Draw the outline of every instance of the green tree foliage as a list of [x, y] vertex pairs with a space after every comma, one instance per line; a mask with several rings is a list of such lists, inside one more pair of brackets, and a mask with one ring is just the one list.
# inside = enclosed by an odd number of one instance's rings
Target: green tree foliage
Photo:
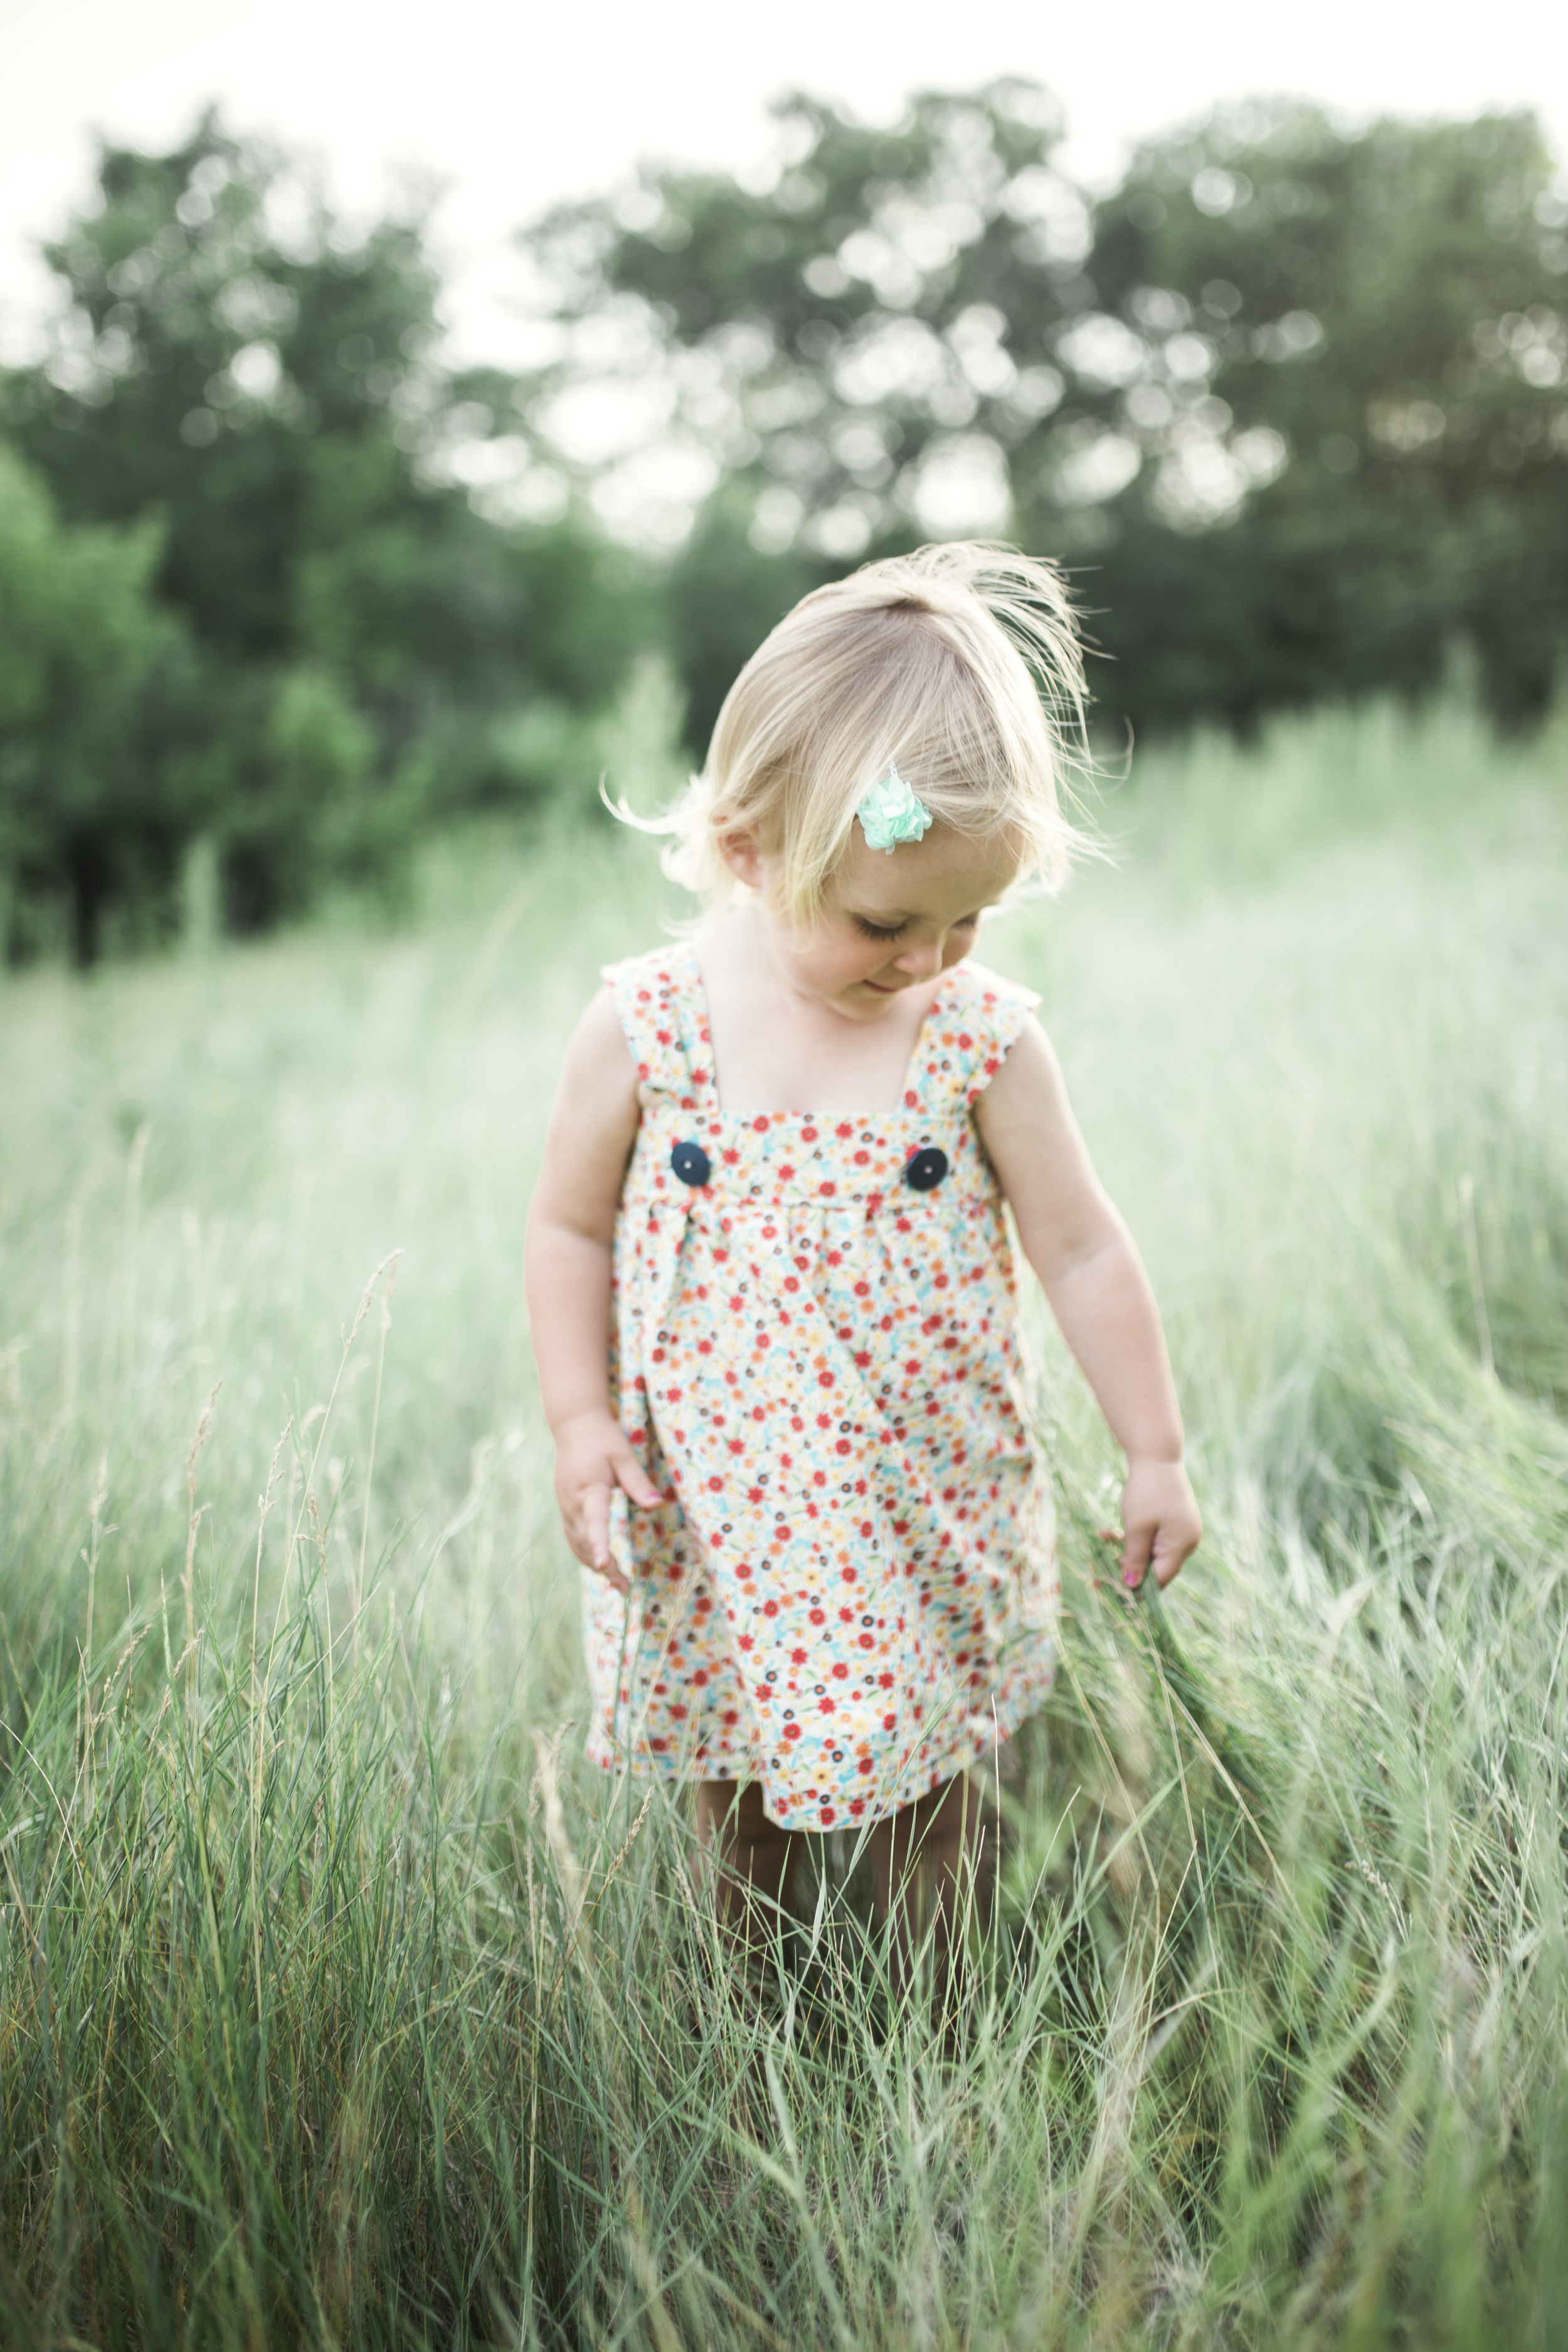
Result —
[[1461, 123], [1382, 122], [1348, 136], [1310, 110], [1250, 110], [1219, 116], [1194, 136], [1150, 147], [1097, 216], [1093, 268], [1101, 316], [1129, 334], [1123, 352], [1109, 352], [1113, 427], [1134, 443], [1142, 463], [1139, 495], [1121, 501], [1120, 538], [1107, 559], [1105, 637], [1158, 713], [1208, 708], [1236, 719], [1324, 692], [1430, 687], [1456, 640], [1474, 647], [1489, 701], [1505, 719], [1530, 719], [1544, 708], [1568, 635], [1568, 257], [1549, 153], [1532, 118], [1489, 116]]
[[[233, 136], [212, 116], [168, 154], [104, 148], [96, 200], [49, 249], [61, 305], [40, 362], [0, 377], [5, 593], [17, 614], [0, 714], [0, 944], [15, 953], [65, 926], [78, 952], [174, 921], [181, 862], [199, 839], [231, 929], [255, 928], [298, 910], [330, 877], [385, 879], [419, 826], [460, 811], [594, 785], [638, 652], [668, 651], [699, 749], [735, 669], [799, 593], [865, 556], [960, 532], [1008, 536], [1068, 563], [1101, 655], [1095, 678], [1105, 719], [1164, 729], [1369, 690], [1419, 694], [1466, 648], [1495, 712], [1522, 723], [1546, 705], [1568, 635], [1568, 209], [1528, 116], [1345, 130], [1299, 106], [1236, 108], [1141, 152], [1121, 186], [1092, 206], [1059, 168], [1058, 110], [1037, 85], [1007, 79], [972, 94], [921, 93], [889, 130], [803, 97], [783, 102], [772, 178], [648, 169], [630, 189], [554, 211], [523, 239], [552, 290], [557, 357], [524, 378], [448, 364], [419, 205], [349, 233], [288, 157]], [[566, 512], [544, 526], [528, 492], [565, 479]]]
[[[765, 194], [721, 175], [650, 172], [627, 194], [556, 212], [531, 235], [534, 257], [555, 280], [564, 352], [539, 380], [531, 416], [548, 440], [586, 383], [664, 371], [660, 436], [710, 452], [720, 475], [710, 509], [674, 569], [677, 613], [781, 611], [805, 570], [959, 530], [1004, 530], [1074, 565], [1106, 654], [1096, 682], [1103, 709], [1150, 725], [1218, 714], [1238, 722], [1316, 695], [1428, 686], [1458, 639], [1473, 645], [1493, 707], [1514, 719], [1541, 710], [1568, 629], [1568, 442], [1564, 213], [1539, 129], [1528, 116], [1341, 131], [1307, 108], [1239, 109], [1143, 151], [1121, 186], [1091, 211], [1056, 166], [1054, 110], [1037, 87], [1005, 81], [973, 96], [922, 95], [894, 131], [873, 130], [800, 97], [780, 110], [791, 162]], [[718, 679], [745, 648], [700, 631], [681, 646], [696, 727], [711, 718]]]
[[0, 447], [0, 932], [24, 946], [50, 911], [63, 917], [77, 960], [89, 961], [97, 950], [101, 909], [115, 898], [143, 902], [168, 890], [199, 799], [199, 770], [190, 740], [191, 651], [177, 619], [158, 608], [148, 589], [161, 552], [158, 525], [61, 527], [46, 486]]
[[846, 568], [796, 542], [784, 551], [760, 550], [751, 529], [755, 509], [743, 484], [728, 483], [703, 505], [689, 538], [669, 562], [666, 583], [664, 627], [685, 695], [689, 748], [701, 757], [725, 695], [740, 669], [770, 630], [802, 596]]
[[764, 194], [724, 175], [650, 170], [631, 192], [553, 211], [525, 239], [567, 331], [563, 356], [534, 381], [528, 415], [559, 462], [557, 432], [583, 387], [643, 389], [657, 372], [667, 397], [657, 410], [663, 448], [715, 464], [720, 478], [712, 506], [671, 568], [671, 623], [687, 687], [693, 741], [703, 740], [728, 681], [764, 629], [805, 588], [868, 552], [960, 527], [1002, 528], [1008, 517], [1008, 468], [1026, 477], [1043, 466], [1065, 385], [1049, 352], [1077, 298], [1090, 226], [1084, 200], [1051, 161], [1060, 129], [1054, 103], [1035, 86], [1015, 79], [970, 97], [921, 95], [895, 130], [868, 128], [808, 96], [781, 105], [781, 133], [795, 159]]
[[494, 385], [442, 364], [437, 314], [437, 282], [417, 214], [349, 236], [282, 157], [232, 137], [211, 117], [169, 154], [103, 150], [97, 204], [47, 250], [64, 298], [45, 358], [5, 380], [0, 416], [10, 441], [47, 480], [67, 525], [157, 522], [143, 568], [159, 604], [183, 620], [195, 651], [194, 711], [202, 782], [190, 805], [218, 845], [228, 921], [245, 929], [299, 908], [331, 873], [384, 874], [423, 817], [533, 792], [549, 782], [507, 756], [508, 720], [542, 697], [579, 711], [607, 701], [650, 626], [642, 567], [569, 520], [547, 530], [514, 528], [478, 512], [461, 477], [462, 453], [492, 436]]
[[[759, 488], [774, 488], [773, 536], [783, 537], [792, 498], [812, 519], [811, 545], [830, 559], [854, 555], [887, 528], [942, 497], [927, 477], [959, 432], [986, 437], [1032, 470], [1064, 388], [1047, 354], [1067, 317], [1090, 235], [1084, 202], [1050, 163], [1058, 131], [1048, 100], [1030, 85], [1003, 82], [973, 98], [919, 97], [896, 130], [867, 129], [822, 102], [796, 97], [784, 108], [784, 127], [801, 157], [766, 194], [752, 194], [724, 176], [651, 173], [631, 198], [578, 205], [549, 216], [531, 239], [539, 260], [563, 285], [562, 316], [574, 322], [632, 299], [647, 325], [705, 362], [676, 371], [679, 420], [696, 439], [719, 447], [730, 467], [752, 469]], [[1042, 363], [1032, 375], [1007, 356], [1010, 347]]]

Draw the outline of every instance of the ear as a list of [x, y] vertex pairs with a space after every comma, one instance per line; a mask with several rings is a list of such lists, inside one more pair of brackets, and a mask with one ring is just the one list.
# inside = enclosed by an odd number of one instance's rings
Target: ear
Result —
[[763, 855], [753, 828], [746, 825], [724, 825], [715, 830], [715, 841], [720, 854], [730, 869], [747, 888], [757, 892], [763, 888], [764, 879]]

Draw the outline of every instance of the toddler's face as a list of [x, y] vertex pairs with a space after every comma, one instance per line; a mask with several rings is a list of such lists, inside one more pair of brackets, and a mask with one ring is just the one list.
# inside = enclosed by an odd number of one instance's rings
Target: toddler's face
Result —
[[900, 845], [890, 855], [869, 847], [857, 826], [846, 856], [826, 887], [819, 924], [810, 931], [802, 930], [769, 913], [772, 858], [761, 858], [760, 900], [784, 975], [801, 992], [856, 1020], [876, 1020], [903, 989], [931, 980], [973, 948], [980, 915], [1002, 897], [1017, 875], [1017, 853], [1004, 838], [968, 838], [938, 823], [919, 843]]

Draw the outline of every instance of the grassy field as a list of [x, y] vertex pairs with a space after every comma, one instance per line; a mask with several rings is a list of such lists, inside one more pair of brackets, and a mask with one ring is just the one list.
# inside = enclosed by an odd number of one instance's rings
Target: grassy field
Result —
[[0, 2343], [18, 2347], [486, 2344], [672, 2347], [1559, 2347], [1568, 2342], [1568, 1901], [1563, 1849], [1568, 1588], [1568, 753], [1563, 733], [1508, 751], [1458, 709], [1298, 721], [1247, 751], [1215, 742], [1146, 757], [1100, 812], [1116, 859], [989, 931], [986, 957], [1038, 987], [1097, 1160], [1143, 1244], [1166, 1310], [1210, 1536], [1163, 1605], [1101, 1589], [1092, 1531], [1113, 1508], [1111, 1449], [1038, 1316], [1038, 1413], [1058, 1466], [1068, 1620], [1057, 1694], [997, 1774], [1005, 1916], [947, 2023], [888, 1997], [843, 1844], [827, 1842], [790, 1969], [758, 1998], [735, 1983], [687, 1880], [684, 1809], [585, 1767], [574, 1573], [553, 1522], [519, 1276], [523, 1213], [563, 1040], [601, 960], [656, 940], [663, 891], [638, 841], [488, 838], [431, 858], [410, 929], [380, 933], [353, 910], [289, 940], [74, 978], [44, 971], [0, 982]]

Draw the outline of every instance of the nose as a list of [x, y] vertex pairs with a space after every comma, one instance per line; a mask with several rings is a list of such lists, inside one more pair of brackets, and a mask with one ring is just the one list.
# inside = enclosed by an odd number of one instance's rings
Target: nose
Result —
[[929, 937], [926, 940], [912, 943], [895, 959], [896, 968], [907, 972], [917, 979], [934, 975], [942, 969], [942, 940]]

